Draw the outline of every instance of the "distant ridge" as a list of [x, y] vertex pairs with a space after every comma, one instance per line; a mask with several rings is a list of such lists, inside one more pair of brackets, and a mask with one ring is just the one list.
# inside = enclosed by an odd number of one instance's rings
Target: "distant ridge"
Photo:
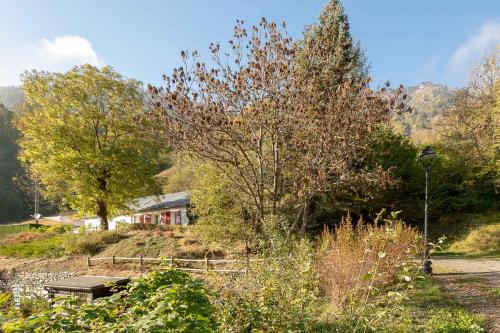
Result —
[[418, 143], [424, 143], [429, 140], [435, 135], [434, 130], [436, 125], [443, 113], [451, 104], [455, 89], [451, 89], [444, 85], [430, 82], [423, 82], [418, 85], [412, 86], [406, 88], [409, 99], [409, 104], [412, 108], [412, 112], [401, 115], [395, 115], [392, 121], [397, 130], [406, 136], [411, 138]]
[[4, 105], [8, 109], [14, 112], [17, 110], [18, 105], [23, 103], [25, 99], [24, 92], [20, 86], [0, 86], [0, 103]]

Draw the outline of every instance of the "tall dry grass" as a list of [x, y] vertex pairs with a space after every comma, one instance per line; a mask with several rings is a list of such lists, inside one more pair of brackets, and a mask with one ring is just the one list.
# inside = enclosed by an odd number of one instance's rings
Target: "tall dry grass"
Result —
[[343, 307], [350, 301], [361, 301], [374, 291], [394, 282], [399, 272], [403, 271], [403, 267], [421, 250], [421, 238], [417, 231], [397, 219], [397, 213], [392, 214], [387, 218], [383, 218], [383, 211], [377, 218], [373, 224], [368, 224], [361, 219], [354, 225], [350, 216], [343, 218], [339, 226], [332, 230], [325, 229], [321, 237], [320, 244], [316, 260], [316, 266], [320, 279], [320, 285], [323, 291], [331, 301], [333, 306], [338, 309]]

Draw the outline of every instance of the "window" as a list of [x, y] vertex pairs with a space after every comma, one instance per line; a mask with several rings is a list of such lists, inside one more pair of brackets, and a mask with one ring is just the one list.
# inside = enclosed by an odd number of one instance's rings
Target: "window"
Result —
[[149, 224], [151, 223], [151, 218], [152, 218], [151, 214], [144, 214], [140, 216], [140, 223], [144, 223]]
[[175, 223], [176, 225], [180, 225], [182, 224], [181, 221], [181, 211], [176, 211], [175, 214]]
[[168, 211], [166, 212], [162, 212], [161, 215], [161, 224], [169, 225], [171, 223], [170, 220], [170, 212]]

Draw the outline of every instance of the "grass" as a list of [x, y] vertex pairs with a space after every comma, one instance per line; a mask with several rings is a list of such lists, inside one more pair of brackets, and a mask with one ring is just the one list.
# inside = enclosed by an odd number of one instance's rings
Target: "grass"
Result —
[[1, 238], [14, 234], [25, 232], [41, 231], [45, 229], [46, 227], [42, 225], [30, 224], [12, 224], [10, 225], [0, 225], [0, 238]]
[[500, 254], [500, 223], [490, 225], [482, 226], [471, 231], [465, 237], [450, 244], [448, 251], [456, 253], [462, 253], [476, 255], [482, 255], [491, 256]]
[[495, 297], [500, 298], [500, 288], [498, 287], [487, 288], [487, 293]]
[[431, 238], [436, 239], [443, 235], [447, 237], [443, 250], [435, 254], [454, 255], [463, 255], [476, 257], [489, 256], [496, 256], [500, 255], [500, 212], [489, 212], [484, 214], [460, 214], [452, 215], [442, 218], [435, 224], [431, 226]]
[[127, 238], [109, 246], [98, 255], [107, 256], [115, 255], [118, 256], [129, 256], [133, 257], [142, 255], [146, 257], [175, 256], [173, 257], [194, 257], [199, 258], [204, 257], [208, 250], [194, 234], [187, 228], [177, 228], [179, 229], [163, 231], [159, 229], [153, 230], [134, 230], [127, 233]]
[[[19, 225], [0, 226], [1, 234], [0, 256], [20, 258], [51, 258], [60, 257], [65, 255], [136, 256], [158, 257], [163, 256], [188, 257], [204, 257], [209, 250], [188, 228], [184, 228], [172, 226], [167, 228], [150, 226], [145, 227], [140, 225], [127, 228], [117, 231], [93, 232], [82, 234], [70, 234], [66, 225], [38, 226], [25, 224]], [[221, 253], [211, 253], [217, 256]]]
[[485, 319], [481, 316], [471, 313], [466, 310], [455, 300], [450, 297], [443, 288], [430, 278], [425, 278], [415, 283], [415, 288], [410, 291], [408, 295], [408, 299], [404, 304], [408, 311], [414, 319], [418, 328], [417, 332], [448, 333], [484, 332]]
[[71, 235], [61, 234], [48, 234], [41, 237], [25, 241], [15, 242], [9, 241], [0, 246], [0, 256], [24, 258], [33, 257], [39, 258], [42, 257], [58, 257], [64, 255], [65, 251], [64, 245], [68, 237], [72, 237]]

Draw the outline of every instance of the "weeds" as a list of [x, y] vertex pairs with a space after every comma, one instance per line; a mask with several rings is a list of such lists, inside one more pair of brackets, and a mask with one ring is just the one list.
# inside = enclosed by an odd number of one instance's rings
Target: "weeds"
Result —
[[484, 319], [480, 316], [472, 314], [460, 308], [456, 308], [454, 309], [445, 309], [433, 310], [430, 319], [425, 323], [424, 332], [429, 333], [478, 333], [485, 332], [483, 327], [484, 323]]
[[[412, 228], [407, 226], [396, 218], [397, 214], [394, 214], [384, 220], [381, 213], [373, 225], [366, 224], [361, 218], [354, 227], [350, 217], [345, 218], [332, 234], [328, 229], [324, 231], [321, 238], [316, 267], [319, 272], [321, 287], [336, 308], [342, 308], [352, 299], [358, 300], [361, 298], [365, 299], [379, 289], [393, 282], [400, 272], [409, 271], [411, 267], [408, 263], [419, 251], [421, 241], [417, 232]], [[403, 274], [402, 279], [411, 280], [412, 278]]]

